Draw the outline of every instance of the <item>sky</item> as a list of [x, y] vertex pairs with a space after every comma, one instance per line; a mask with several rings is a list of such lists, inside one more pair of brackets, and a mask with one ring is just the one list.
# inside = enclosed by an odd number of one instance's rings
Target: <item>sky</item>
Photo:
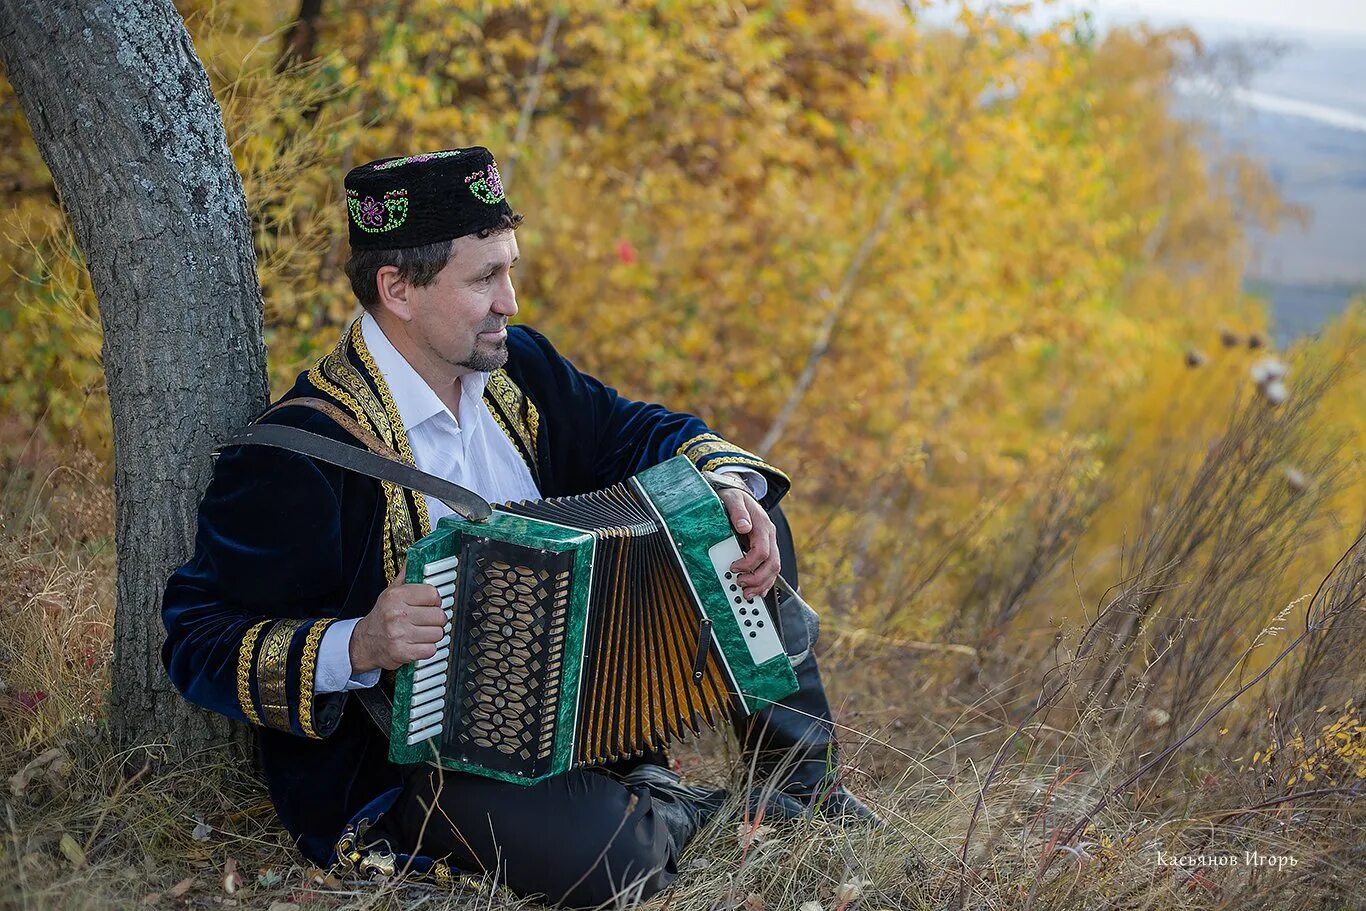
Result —
[[1255, 28], [1324, 32], [1343, 34], [1366, 35], [1366, 0], [1180, 0], [1091, 0], [1086, 4], [1102, 11], [1123, 16], [1145, 16], [1164, 19], [1212, 20]]

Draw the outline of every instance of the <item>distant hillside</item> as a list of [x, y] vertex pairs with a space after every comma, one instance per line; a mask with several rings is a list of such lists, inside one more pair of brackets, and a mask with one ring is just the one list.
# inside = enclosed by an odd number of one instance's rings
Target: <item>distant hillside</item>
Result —
[[1220, 123], [1220, 130], [1230, 144], [1265, 160], [1284, 196], [1311, 211], [1311, 223], [1303, 230], [1291, 226], [1273, 237], [1254, 237], [1256, 254], [1249, 275], [1250, 284], [1270, 299], [1276, 319], [1276, 334], [1281, 340], [1312, 331], [1343, 308], [1349, 299], [1366, 287], [1366, 40], [1355, 46], [1319, 40], [1295, 45], [1283, 60], [1254, 81], [1255, 89], [1271, 98], [1252, 101], [1295, 99], [1327, 107], [1338, 117], [1299, 116], [1250, 107]]
[[1311, 332], [1342, 309], [1351, 298], [1366, 289], [1366, 37], [1332, 36], [1316, 33], [1264, 33], [1224, 23], [1199, 21], [1191, 23], [1213, 49], [1228, 43], [1271, 40], [1285, 45], [1285, 52], [1254, 75], [1246, 87], [1214, 97], [1187, 85], [1181, 104], [1188, 114], [1213, 126], [1215, 143], [1263, 161], [1284, 197], [1310, 211], [1310, 222], [1303, 229], [1290, 224], [1273, 236], [1253, 235], [1253, 254], [1247, 277], [1250, 290], [1270, 300], [1280, 341]]
[[1278, 345], [1284, 345], [1298, 337], [1312, 333], [1343, 310], [1352, 298], [1364, 292], [1361, 283], [1351, 284], [1277, 282], [1251, 278], [1247, 282], [1248, 292], [1269, 301], [1274, 318], [1274, 336]]

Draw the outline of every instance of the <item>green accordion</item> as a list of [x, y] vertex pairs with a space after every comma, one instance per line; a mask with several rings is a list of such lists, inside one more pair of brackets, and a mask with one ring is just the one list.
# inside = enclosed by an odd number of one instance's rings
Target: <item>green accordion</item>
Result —
[[745, 599], [728, 567], [742, 554], [720, 500], [691, 463], [680, 455], [604, 490], [587, 494], [497, 506], [488, 520], [476, 522], [450, 516], [408, 550], [406, 582], [436, 585], [447, 617], [446, 633], [433, 657], [400, 668], [396, 679], [389, 756], [396, 763], [430, 762], [446, 768], [528, 785], [576, 767], [601, 764], [665, 746], [738, 714], [752, 713], [796, 691], [797, 682], [767, 606], [759, 599]]

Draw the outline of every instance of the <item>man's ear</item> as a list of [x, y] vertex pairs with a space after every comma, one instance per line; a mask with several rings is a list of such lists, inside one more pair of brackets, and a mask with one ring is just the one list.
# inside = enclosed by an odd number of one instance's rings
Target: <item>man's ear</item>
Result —
[[408, 297], [410, 285], [400, 274], [397, 266], [387, 265], [377, 270], [376, 279], [380, 307], [399, 319], [406, 322], [412, 318]]

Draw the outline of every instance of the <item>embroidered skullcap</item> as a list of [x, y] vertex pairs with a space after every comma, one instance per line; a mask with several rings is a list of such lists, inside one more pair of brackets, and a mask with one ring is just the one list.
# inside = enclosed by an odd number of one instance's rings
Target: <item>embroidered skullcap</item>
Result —
[[485, 147], [437, 151], [408, 157], [381, 159], [353, 168], [344, 179], [349, 219], [349, 241], [352, 249], [393, 249], [419, 246], [467, 235], [502, 224], [503, 217], [515, 214], [508, 203], [494, 157]]

